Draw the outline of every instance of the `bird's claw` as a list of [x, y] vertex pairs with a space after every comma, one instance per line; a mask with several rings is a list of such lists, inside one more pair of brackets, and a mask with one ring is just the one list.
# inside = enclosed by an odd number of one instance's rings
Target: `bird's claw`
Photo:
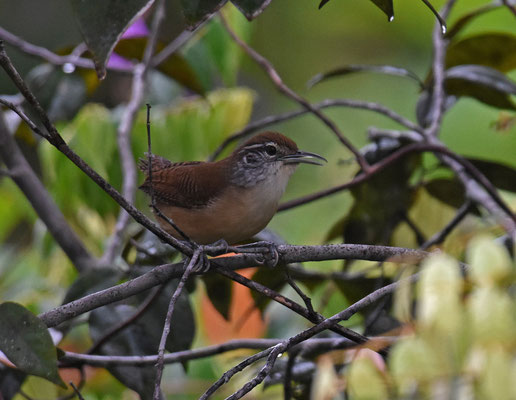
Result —
[[260, 241], [258, 242], [252, 243], [240, 246], [237, 247], [239, 253], [251, 253], [255, 255], [255, 259], [258, 264], [267, 266], [268, 267], [274, 267], [278, 264], [279, 260], [279, 254], [276, 243], [265, 241]]

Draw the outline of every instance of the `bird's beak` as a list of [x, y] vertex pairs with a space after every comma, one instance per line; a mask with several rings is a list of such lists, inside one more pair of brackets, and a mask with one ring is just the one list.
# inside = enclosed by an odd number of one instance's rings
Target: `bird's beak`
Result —
[[296, 152], [296, 153], [284, 156], [279, 158], [279, 160], [286, 164], [294, 164], [303, 163], [317, 165], [321, 166], [323, 164], [320, 160], [327, 162], [325, 158], [315, 153], [300, 151]]

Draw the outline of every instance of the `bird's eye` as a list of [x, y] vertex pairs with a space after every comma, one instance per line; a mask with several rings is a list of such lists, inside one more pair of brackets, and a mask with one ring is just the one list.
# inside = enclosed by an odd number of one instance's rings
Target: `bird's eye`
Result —
[[273, 145], [266, 145], [265, 147], [265, 151], [269, 156], [273, 156], [277, 154], [277, 148]]

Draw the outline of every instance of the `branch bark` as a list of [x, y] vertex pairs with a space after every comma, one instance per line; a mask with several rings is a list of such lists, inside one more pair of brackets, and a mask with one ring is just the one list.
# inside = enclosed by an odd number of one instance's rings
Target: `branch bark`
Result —
[[28, 163], [5, 124], [3, 114], [0, 112], [0, 155], [9, 171], [11, 171], [11, 177], [31, 204], [38, 216], [46, 226], [50, 233], [69, 258], [77, 270], [81, 272], [92, 266], [96, 265], [97, 261], [87, 250], [82, 242], [77, 235], [72, 229], [48, 192]]

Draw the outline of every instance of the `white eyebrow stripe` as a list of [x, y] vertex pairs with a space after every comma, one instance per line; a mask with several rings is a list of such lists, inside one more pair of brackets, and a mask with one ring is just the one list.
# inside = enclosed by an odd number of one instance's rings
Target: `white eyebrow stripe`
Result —
[[272, 146], [276, 147], [278, 146], [273, 142], [265, 142], [267, 143], [262, 143], [249, 145], [244, 147], [244, 149], [251, 149], [262, 148], [268, 145], [274, 145]]

